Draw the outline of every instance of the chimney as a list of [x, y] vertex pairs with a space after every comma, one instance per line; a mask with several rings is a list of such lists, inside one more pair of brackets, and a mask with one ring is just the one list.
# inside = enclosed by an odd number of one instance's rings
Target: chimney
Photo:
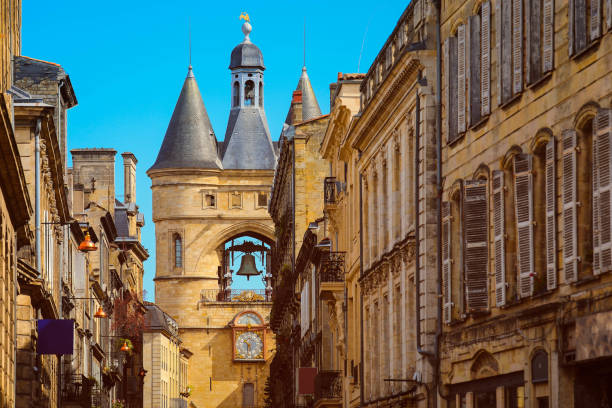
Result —
[[137, 160], [134, 154], [127, 152], [122, 153], [124, 168], [124, 203], [136, 203], [136, 168]]

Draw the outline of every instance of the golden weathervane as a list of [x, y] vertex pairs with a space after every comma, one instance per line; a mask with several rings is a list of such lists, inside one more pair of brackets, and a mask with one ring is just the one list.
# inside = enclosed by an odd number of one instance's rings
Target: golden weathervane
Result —
[[246, 12], [242, 12], [240, 16], [240, 20], [245, 20], [246, 22], [250, 22], [250, 20], [249, 16]]

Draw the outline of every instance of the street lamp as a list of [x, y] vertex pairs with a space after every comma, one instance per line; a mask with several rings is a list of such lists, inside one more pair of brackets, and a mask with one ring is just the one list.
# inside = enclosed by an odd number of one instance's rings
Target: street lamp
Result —
[[98, 249], [95, 245], [93, 241], [91, 239], [89, 232], [86, 232], [84, 240], [80, 243], [78, 249], [82, 252], [89, 252], [94, 251]]

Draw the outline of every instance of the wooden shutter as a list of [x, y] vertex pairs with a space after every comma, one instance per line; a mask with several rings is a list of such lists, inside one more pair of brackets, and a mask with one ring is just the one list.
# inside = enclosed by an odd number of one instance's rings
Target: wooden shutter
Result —
[[517, 256], [519, 293], [521, 297], [527, 297], [533, 295], [534, 263], [533, 198], [532, 161], [531, 155], [525, 154], [519, 154], [514, 157], [514, 182], [515, 210], [517, 234]]
[[600, 243], [599, 216], [599, 179], [598, 152], [597, 134], [596, 130], [593, 134], [592, 145], [592, 211], [592, 228], [593, 250], [593, 274], [597, 275], [601, 273], [600, 255], [601, 251]]
[[466, 25], [459, 25], [457, 33], [457, 81], [457, 130], [459, 134], [466, 132], [466, 52]]
[[488, 220], [487, 197], [487, 180], [469, 180], [465, 182], [463, 200], [464, 198], [464, 246], [465, 254], [464, 258], [465, 264], [466, 294], [468, 311], [486, 310], [488, 306], [488, 291], [487, 287], [488, 271]]
[[574, 26], [575, 4], [575, 0], [568, 0], [568, 52], [570, 56], [574, 54], [575, 50], [575, 31]]
[[484, 117], [490, 113], [490, 33], [490, 10], [491, 6], [489, 1], [484, 1], [481, 6], [481, 44], [480, 59], [481, 82], [480, 86], [481, 94], [481, 116]]
[[593, 41], [599, 38], [601, 34], [601, 0], [591, 0], [590, 5], [590, 41]]
[[547, 285], [547, 289], [551, 290], [555, 289], [557, 285], [556, 264], [557, 255], [556, 246], [556, 153], [555, 139], [552, 138], [546, 145], [545, 164], [545, 182], [546, 188], [545, 192], [546, 226], [546, 262], [547, 268], [546, 273]]
[[543, 34], [542, 39], [542, 73], [546, 73], [552, 71], [553, 67], [554, 49], [554, 0], [543, 0], [542, 14], [543, 12], [542, 21], [543, 28], [542, 31]]
[[446, 76], [446, 108], [447, 134], [447, 142], [452, 143], [458, 137], [457, 124], [457, 37], [450, 37], [445, 40], [444, 49], [444, 60]]
[[474, 125], [480, 121], [482, 108], [481, 103], [481, 40], [481, 19], [479, 15], [469, 16], [468, 25], [468, 32], [469, 38], [467, 42], [469, 46], [468, 76], [469, 80], [469, 111], [470, 125]]
[[513, 94], [516, 95], [522, 91], [522, 81], [523, 59], [523, 19], [522, 0], [512, 0], [512, 47], [513, 69], [513, 77], [512, 84]]
[[512, 98], [513, 92], [513, 34], [512, 30], [513, 26], [512, 21], [512, 0], [499, 0], [501, 4], [500, 23], [499, 30], [501, 37], [500, 52], [501, 68], [501, 104], [505, 103]]
[[587, 20], [586, 9], [586, 0], [573, 0], [574, 4], [574, 22], [574, 50], [577, 54], [582, 51], [586, 48], [587, 44], [587, 29], [586, 24]]
[[578, 273], [577, 234], [577, 162], [576, 150], [577, 136], [575, 130], [571, 129], [569, 130], [564, 130], [562, 134], [562, 143], [563, 149], [562, 158], [563, 172], [562, 190], [563, 212], [563, 264], [565, 280], [567, 283], [577, 281]]
[[612, 0], [606, 0], [606, 13], [607, 26], [607, 30], [612, 30]]
[[526, 38], [527, 62], [525, 65], [527, 83], [533, 83], [541, 78], [542, 64], [542, 40], [540, 34], [541, 30], [542, 16], [541, 4], [542, 0], [526, 0], [525, 24]]
[[442, 256], [443, 278], [444, 289], [443, 300], [444, 322], [449, 324], [452, 320], [452, 282], [451, 245], [452, 240], [451, 235], [451, 219], [450, 202], [442, 202]]
[[504, 176], [504, 171], [493, 171], [493, 216], [494, 238], [495, 295], [497, 307], [502, 306], [506, 304], [506, 287], [505, 254], [505, 217]]
[[612, 177], [611, 154], [610, 150], [612, 143], [612, 109], [600, 109], [597, 114], [595, 120], [595, 137], [597, 145], [597, 160], [593, 162], [593, 168], [597, 170], [598, 189], [594, 191], [598, 192], [598, 233], [600, 252], [599, 260], [601, 272], [606, 272], [612, 269], [612, 230], [611, 226], [612, 190]]
[[501, 4], [503, 0], [496, 0], [495, 5], [495, 24], [496, 38], [497, 60], [497, 101], [498, 105], [502, 105], [502, 54], [502, 20], [501, 16], [502, 10]]

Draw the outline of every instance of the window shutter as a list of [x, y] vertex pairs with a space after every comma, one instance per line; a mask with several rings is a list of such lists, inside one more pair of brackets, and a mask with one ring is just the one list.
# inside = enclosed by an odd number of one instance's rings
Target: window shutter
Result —
[[457, 37], [450, 37], [445, 40], [444, 49], [444, 59], [446, 75], [446, 106], [447, 110], [446, 114], [447, 126], [447, 142], [450, 143], [454, 141], [458, 137], [457, 124]]
[[527, 154], [519, 154], [514, 157], [515, 209], [517, 228], [517, 258], [519, 286], [519, 291], [520, 297], [530, 297], [533, 293], [534, 268], [533, 215], [533, 202], [532, 157]]
[[501, 4], [503, 0], [496, 0], [495, 5], [495, 26], [496, 38], [497, 60], [497, 101], [498, 105], [502, 104], [502, 62], [502, 24], [501, 11], [502, 9]]
[[599, 38], [601, 34], [601, 0], [591, 0], [590, 6], [590, 41], [593, 41]]
[[575, 0], [568, 0], [568, 52], [570, 56], [574, 54], [575, 47], [574, 16], [575, 4]]
[[464, 215], [465, 266], [466, 294], [468, 311], [486, 310], [488, 306], [487, 278], [488, 274], [488, 221], [487, 198], [487, 180], [467, 180], [464, 186]]
[[481, 6], [481, 59], [480, 63], [481, 73], [481, 116], [484, 117], [490, 113], [490, 8], [491, 6], [489, 1], [484, 1]]
[[495, 292], [496, 304], [498, 307], [506, 304], [506, 282], [505, 259], [505, 216], [504, 207], [505, 203], [504, 192], [504, 171], [493, 171], [493, 216], [494, 238], [495, 272]]
[[574, 50], [576, 53], [580, 52], [586, 48], [587, 42], [587, 34], [588, 36], [586, 25], [587, 20], [586, 9], [586, 0], [573, 0], [574, 4], [574, 11], [573, 9], [574, 17], [574, 40], [575, 38], [574, 46]]
[[546, 189], [545, 193], [546, 209], [546, 259], [547, 269], [546, 273], [547, 281], [547, 289], [551, 290], [555, 289], [557, 285], [556, 264], [557, 257], [556, 244], [556, 153], [555, 139], [552, 137], [546, 146], [545, 181]]
[[457, 127], [458, 134], [464, 133], [466, 130], [465, 110], [466, 111], [466, 66], [466, 25], [459, 25], [457, 33], [457, 56], [458, 54], [457, 62], [457, 120], [458, 122]]
[[481, 19], [479, 15], [469, 16], [468, 25], [468, 31], [469, 39], [467, 42], [469, 45], [468, 79], [469, 77], [469, 111], [470, 125], [474, 125], [480, 121], [482, 108], [481, 103], [481, 65]]
[[612, 230], [610, 222], [611, 217], [612, 197], [612, 179], [611, 156], [610, 150], [612, 143], [612, 109], [600, 109], [597, 114], [595, 120], [595, 135], [597, 143], [597, 160], [593, 162], [593, 166], [597, 171], [598, 190], [593, 190], [598, 192], [598, 225], [600, 253], [599, 259], [601, 272], [606, 272], [612, 269]]
[[512, 0], [512, 44], [513, 66], [513, 94], [516, 95], [522, 91], [522, 75], [523, 63], [522, 59], [523, 55], [523, 36], [522, 13], [522, 0]]
[[563, 213], [563, 262], [565, 281], [569, 283], [577, 280], [578, 272], [577, 237], [577, 192], [576, 177], [577, 173], [576, 164], [576, 148], [577, 138], [575, 130], [572, 129], [568, 130], [564, 130], [562, 134], [562, 141], [563, 151], [562, 156], [563, 174], [562, 189]]
[[606, 0], [606, 12], [607, 26], [607, 30], [612, 30], [612, 0]]
[[597, 275], [601, 273], [600, 255], [601, 254], [600, 239], [601, 241], [600, 232], [600, 228], [599, 207], [600, 203], [599, 188], [599, 172], [598, 159], [599, 157], [598, 152], [597, 131], [593, 132], [592, 145], [592, 210], [592, 228], [593, 250], [593, 274]]
[[542, 10], [543, 16], [542, 21], [543, 27], [542, 31], [543, 35], [542, 42], [542, 72], [545, 73], [552, 71], [553, 67], [554, 47], [553, 43], [554, 41], [554, 0], [543, 0], [543, 6]]
[[444, 323], [450, 323], [452, 319], [452, 277], [451, 273], [452, 269], [451, 260], [451, 221], [450, 202], [442, 202], [442, 256], [443, 268], [444, 296]]
[[510, 100], [513, 94], [513, 47], [512, 0], [498, 0], [501, 2], [500, 25], [501, 45], [500, 49], [501, 57], [500, 56], [501, 64], [501, 102], [502, 104]]
[[542, 39], [540, 34], [541, 30], [542, 16], [541, 4], [542, 0], [527, 0], [526, 4], [525, 21], [527, 60], [525, 66], [527, 83], [533, 83], [541, 78], [542, 64]]

